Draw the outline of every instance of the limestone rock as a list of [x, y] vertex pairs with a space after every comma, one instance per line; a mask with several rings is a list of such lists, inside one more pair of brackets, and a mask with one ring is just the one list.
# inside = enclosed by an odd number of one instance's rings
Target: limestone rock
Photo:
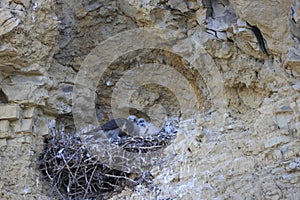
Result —
[[73, 90], [73, 86], [68, 84], [61, 84], [59, 90], [51, 91], [49, 95], [51, 96], [47, 99], [48, 112], [53, 112], [61, 114], [69, 113], [72, 111], [71, 106], [72, 94]]
[[293, 111], [290, 106], [282, 106], [276, 113], [276, 121], [278, 125], [281, 129], [288, 129], [290, 125], [290, 123], [293, 118]]
[[[204, 46], [210, 46], [207, 49], [208, 53], [212, 56], [218, 58], [228, 59], [229, 58], [232, 56], [232, 50], [233, 46], [229, 43], [223, 42], [225, 43], [217, 43], [219, 42], [209, 40], [207, 43], [203, 43], [206, 45]], [[217, 37], [221, 39], [221, 38], [218, 34]], [[211, 44], [206, 44], [209, 43]]]
[[12, 127], [14, 128], [14, 132], [17, 134], [22, 133], [32, 133], [33, 131], [33, 119], [23, 119], [21, 120], [15, 121], [11, 123]]
[[300, 55], [299, 48], [290, 48], [286, 56], [284, 65], [289, 69], [290, 69], [293, 75], [299, 77], [300, 75], [299, 64], [300, 66]]
[[[9, 101], [12, 102], [16, 102], [23, 103], [21, 102], [28, 103], [38, 103], [38, 101], [36, 100], [40, 99], [45, 98], [47, 94], [43, 94], [42, 92], [36, 93], [33, 92], [36, 91], [38, 87], [31, 84], [22, 84], [24, 85], [18, 84], [20, 85], [3, 86], [2, 88], [3, 92], [7, 95]], [[40, 96], [34, 96], [38, 94]]]
[[300, 131], [300, 123], [299, 122], [295, 124], [295, 128], [296, 128], [298, 135], [298, 139], [300, 135], [300, 133], [299, 135]]
[[128, 16], [136, 20], [138, 23], [143, 24], [147, 24], [150, 22], [151, 22], [150, 14], [151, 8], [153, 8], [154, 7], [150, 5], [145, 2], [141, 1], [141, 2], [136, 0], [130, 1], [126, 1], [126, 2], [119, 0], [117, 0], [117, 4], [121, 11], [125, 13]]
[[19, 105], [15, 104], [16, 105], [0, 105], [0, 118], [3, 119], [18, 119], [20, 115], [20, 110]]
[[272, 52], [281, 53], [288, 51], [284, 46], [287, 42], [287, 39], [289, 32], [288, 18], [287, 18], [291, 5], [292, 0], [281, 2], [265, 1], [263, 2], [258, 0], [245, 2], [241, 0], [230, 0], [230, 2], [239, 17], [253, 25], [257, 26], [261, 31], [265, 38], [268, 44], [268, 48], [272, 50]]
[[8, 120], [1, 120], [0, 123], [0, 137], [3, 143], [4, 143], [3, 139], [1, 138], [5, 138], [9, 136], [10, 134], [10, 124]]
[[28, 119], [33, 118], [34, 117], [36, 113], [35, 114], [36, 108], [34, 107], [30, 107], [25, 109], [24, 108], [22, 115], [23, 118]]
[[276, 146], [280, 144], [288, 143], [290, 140], [288, 137], [286, 137], [280, 136], [282, 137], [277, 137], [271, 138], [265, 142], [265, 148], [268, 148]]
[[35, 128], [36, 134], [40, 136], [46, 136], [48, 135], [50, 131], [49, 129], [54, 128], [49, 125], [48, 121], [51, 121], [48, 118], [44, 117], [42, 118], [37, 118], [35, 122], [34, 123], [36, 127]]
[[[7, 145], [6, 139], [0, 139], [0, 148]], [[0, 187], [1, 189], [1, 185]]]
[[[114, 109], [124, 109], [142, 117], [146, 116], [159, 126], [165, 118], [174, 115], [181, 119], [177, 137], [160, 155], [165, 159], [151, 171], [154, 177], [154, 190], [140, 185], [134, 190], [126, 188], [122, 193], [114, 195], [113, 199], [298, 199], [300, 195], [299, 187], [300, 103], [300, 83], [299, 1], [293, 0], [280, 1], [238, 0], [167, 0], [112, 0], [108, 1], [68, 0], [47, 1], [41, 0], [0, 0], [0, 85], [0, 160], [1, 166], [0, 199], [50, 199], [46, 184], [36, 166], [36, 159], [41, 151], [44, 139], [52, 132], [54, 127], [74, 132], [79, 124], [74, 124], [74, 115], [78, 114], [85, 123], [84, 130], [89, 130], [98, 119], [105, 122], [115, 114]], [[76, 84], [86, 58], [95, 49], [99, 54], [92, 54], [95, 70], [85, 75], [89, 78], [82, 85]], [[73, 99], [75, 86], [86, 88], [96, 76], [99, 80], [96, 91], [84, 90], [80, 97]], [[165, 40], [156, 48], [133, 48], [136, 44], [147, 45], [157, 32]], [[269, 56], [263, 53], [256, 35], [248, 24], [257, 27], [263, 36]], [[138, 30], [135, 28], [147, 28], [153, 30], [164, 29], [142, 37], [135, 34], [129, 35], [125, 31]], [[104, 55], [113, 58], [107, 67], [100, 64], [99, 55]], [[115, 41], [110, 45], [102, 46], [107, 41]], [[157, 65], [169, 67], [160, 71]], [[81, 109], [72, 107], [75, 102]], [[104, 72], [99, 78], [98, 70]], [[94, 96], [96, 102], [88, 101]]]
[[11, 31], [20, 24], [20, 19], [16, 18], [12, 15], [10, 10], [8, 9], [0, 8], [0, 25], [1, 23], [0, 32], [0, 36], [10, 32]]
[[188, 11], [188, 9], [186, 3], [186, 2], [178, 0], [170, 0], [169, 2], [168, 0], [168, 4], [172, 7], [170, 8], [181, 10], [179, 11], [184, 12]]
[[299, 16], [300, 10], [300, 5], [299, 1], [293, 0], [292, 3], [289, 18], [289, 23], [291, 30], [292, 34], [297, 37], [300, 38], [300, 20]]

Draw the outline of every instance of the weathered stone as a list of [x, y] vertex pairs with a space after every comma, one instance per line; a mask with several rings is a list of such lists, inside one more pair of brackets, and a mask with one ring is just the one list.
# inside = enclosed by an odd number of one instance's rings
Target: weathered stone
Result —
[[295, 91], [300, 92], [300, 83], [296, 83], [296, 84], [292, 86], [294, 90], [297, 90]]
[[258, 108], [261, 104], [263, 101], [264, 96], [263, 96], [260, 94], [259, 94], [251, 88], [244, 88], [240, 90], [239, 95], [243, 101], [245, 105], [246, 105], [252, 108]]
[[7, 85], [2, 87], [3, 92], [7, 95], [9, 101], [12, 102], [27, 102], [34, 103], [33, 99], [31, 98], [30, 98], [32, 94], [32, 91], [36, 89], [38, 87], [31, 84], [27, 84], [25, 85], [15, 85], [9, 86]]
[[234, 30], [232, 38], [233, 39], [235, 40], [237, 46], [243, 51], [245, 51], [245, 53], [255, 57], [258, 58], [262, 59], [266, 57], [265, 56], [263, 52], [261, 51], [260, 44], [259, 44], [255, 35], [250, 29], [249, 26], [247, 29], [247, 25], [245, 21], [239, 20], [238, 21], [240, 25], [239, 25], [232, 30]]
[[[166, 160], [151, 171], [157, 190], [153, 191], [139, 185], [137, 190], [126, 189], [111, 199], [200, 199], [298, 199], [300, 195], [299, 186], [300, 125], [299, 120], [300, 99], [299, 40], [299, 2], [295, 0], [280, 1], [238, 0], [190, 0], [186, 1], [134, 0], [91, 1], [85, 0], [68, 1], [64, 0], [53, 1], [35, 0], [0, 0], [0, 7], [0, 80], [1, 84], [0, 111], [0, 160], [1, 166], [0, 199], [49, 199], [35, 167], [35, 161], [43, 146], [43, 136], [47, 135], [50, 128], [60, 125], [74, 130], [73, 114], [79, 111], [71, 105], [77, 102], [84, 109], [77, 114], [83, 116], [82, 120], [92, 121], [97, 117], [86, 115], [97, 108], [97, 113], [104, 122], [111, 116], [114, 108], [132, 106], [131, 112], [151, 118], [153, 123], [162, 124], [165, 117], [177, 113], [182, 118], [176, 139], [161, 155]], [[98, 70], [105, 69], [99, 80], [97, 90], [84, 93], [76, 99], [72, 99], [72, 93], [78, 89], [74, 85], [82, 69], [82, 63], [86, 57], [96, 46], [101, 55], [113, 56], [112, 62], [109, 67], [99, 64], [92, 72], [85, 74], [88, 78], [87, 85], [97, 74]], [[161, 47], [166, 46], [168, 50], [142, 48], [153, 35], [144, 35], [145, 41], [138, 50], [132, 48], [136, 44], [140, 44], [135, 34], [127, 37], [125, 31], [146, 27], [163, 27], [162, 36], [168, 28], [177, 32], [173, 36], [167, 34]], [[150, 72], [134, 86], [127, 84], [140, 75], [133, 72]], [[169, 70], [159, 73], [152, 63], [170, 66]], [[119, 34], [123, 37], [112, 45], [101, 46], [105, 40], [114, 41]], [[258, 38], [247, 22], [260, 30], [263, 38]], [[264, 41], [270, 56], [264, 54], [260, 42]], [[86, 101], [89, 95], [96, 95], [96, 102]], [[120, 84], [122, 89], [119, 96], [113, 93]], [[150, 81], [157, 80], [152, 84], [145, 84], [146, 80]], [[193, 107], [196, 103], [200, 104], [200, 110]], [[7, 108], [13, 101], [15, 108]], [[182, 106], [177, 99], [187, 102]], [[19, 115], [18, 105], [23, 109]], [[172, 77], [173, 70], [179, 73]], [[123, 50], [121, 54], [116, 54], [117, 50]], [[94, 64], [100, 56], [95, 56]], [[129, 44], [125, 48], [123, 41]], [[130, 103], [123, 101], [126, 97]]]
[[277, 113], [292, 113], [293, 112], [292, 108], [288, 105], [283, 105], [285, 106], [281, 106], [276, 112]]
[[0, 123], [0, 132], [8, 132], [10, 129], [10, 125], [8, 120], [1, 120]]
[[13, 0], [13, 2], [15, 2], [17, 4], [21, 4], [25, 6], [25, 8], [27, 8], [28, 9], [30, 5], [30, 0]]
[[[136, 0], [130, 1], [126, 1], [117, 0], [117, 4], [121, 11], [125, 13], [128, 16], [134, 19], [139, 23], [142, 24], [146, 24], [150, 22], [151, 22], [150, 11], [151, 13], [151, 8], [154, 8], [150, 5], [145, 3], [146, 2], [142, 2], [142, 6], [141, 6], [140, 2]], [[143, 3], [144, 3], [146, 4], [143, 5]]]
[[25, 109], [24, 108], [22, 115], [22, 117], [26, 119], [33, 118], [35, 114], [36, 108], [34, 107], [30, 107]]
[[[218, 58], [228, 59], [229, 58], [232, 56], [232, 51], [233, 45], [232, 47], [229, 43], [225, 43], [225, 42], [221, 44], [213, 40], [210, 40], [206, 42], [205, 45], [207, 48], [208, 53], [212, 56]], [[223, 39], [221, 37], [217, 36], [219, 39]]]
[[206, 20], [206, 9], [201, 9], [201, 8], [197, 10], [196, 13], [196, 18], [198, 23], [200, 24], [204, 24]]
[[298, 134], [296, 135], [300, 136], [300, 122], [297, 122], [295, 125], [295, 127], [297, 131]]
[[168, 3], [169, 4], [171, 8], [181, 10], [179, 11], [184, 12], [188, 11], [188, 10], [187, 6], [185, 2], [180, 0], [169, 0]]
[[300, 72], [299, 68], [300, 64], [300, 56], [299, 47], [297, 48], [291, 48], [289, 49], [287, 54], [285, 58], [285, 61], [284, 66], [289, 69], [292, 70], [294, 76], [299, 76]]
[[8, 120], [1, 120], [0, 123], [0, 138], [5, 138], [9, 137], [10, 133], [10, 124]]
[[33, 131], [33, 119], [20, 119], [22, 120], [15, 121], [10, 124], [13, 126], [15, 134], [16, 133], [32, 133]]
[[19, 118], [19, 114], [20, 110], [18, 105], [0, 105], [0, 119], [17, 119]]
[[46, 118], [39, 118], [38, 120], [37, 118], [36, 125], [36, 129], [37, 135], [44, 136], [48, 134], [49, 132], [49, 128], [53, 128], [55, 126], [50, 126], [49, 124], [49, 127], [47, 123], [48, 119]]
[[8, 9], [0, 8], [0, 25], [1, 23], [0, 32], [0, 36], [5, 34], [11, 31], [20, 24], [20, 19], [15, 18], [11, 13], [12, 12]]
[[300, 12], [300, 5], [299, 1], [293, 0], [292, 2], [291, 9], [289, 17], [289, 23], [291, 30], [292, 34], [297, 37], [300, 38], [300, 20], [299, 16]]
[[280, 107], [282, 108], [276, 112], [276, 122], [279, 128], [284, 129], [289, 129], [290, 127], [290, 123], [293, 118], [293, 113], [291, 112], [293, 112], [289, 106], [282, 106], [284, 107]]
[[292, 162], [286, 167], [287, 172], [288, 171], [293, 171], [300, 170], [300, 163], [296, 161]]
[[[7, 146], [15, 147], [19, 147], [23, 145], [24, 144], [28, 144], [26, 145], [30, 144], [28, 145], [32, 144], [32, 137], [30, 136], [25, 135], [27, 136], [18, 137], [11, 139], [7, 140]], [[30, 162], [29, 163], [31, 162], [26, 160], [26, 162]], [[25, 163], [25, 161], [23, 162]]]
[[292, 0], [283, 1], [279, 2], [267, 1], [261, 1], [257, 0], [245, 2], [241, 0], [230, 0], [230, 2], [234, 8], [235, 11], [240, 18], [243, 19], [249, 23], [258, 27], [261, 31], [268, 44], [268, 48], [269, 48], [274, 52], [286, 52], [287, 50], [286, 46], [287, 42], [287, 38], [289, 33], [289, 26], [287, 22], [288, 20], [288, 14], [290, 10]]
[[275, 150], [272, 157], [276, 160], [278, 160], [282, 159], [282, 152], [279, 150]]
[[280, 136], [276, 137], [274, 137], [266, 140], [265, 143], [265, 148], [275, 147], [282, 144], [288, 143], [291, 140], [288, 137]]
[[[6, 146], [7, 144], [6, 139], [0, 139], [0, 148]], [[0, 184], [0, 188], [1, 190], [1, 186]]]

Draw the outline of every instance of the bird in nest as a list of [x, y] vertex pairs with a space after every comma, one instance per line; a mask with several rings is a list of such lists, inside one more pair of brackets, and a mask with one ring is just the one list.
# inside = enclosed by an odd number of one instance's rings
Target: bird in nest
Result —
[[139, 136], [143, 137], [151, 135], [158, 133], [161, 130], [151, 123], [147, 122], [145, 119], [141, 118], [137, 119], [137, 117], [133, 115], [130, 115], [127, 119], [123, 118], [120, 118], [112, 119], [105, 123], [99, 127], [83, 134], [84, 135], [93, 135], [93, 137], [96, 141], [99, 138], [108, 138], [111, 142], [120, 140], [120, 138], [126, 137]]

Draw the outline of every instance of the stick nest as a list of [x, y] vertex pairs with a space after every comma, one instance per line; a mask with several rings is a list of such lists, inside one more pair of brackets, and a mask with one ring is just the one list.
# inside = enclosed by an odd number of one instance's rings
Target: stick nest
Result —
[[[49, 181], [51, 186], [51, 196], [61, 199], [106, 199], [117, 193], [120, 193], [126, 186], [133, 190], [135, 186], [142, 184], [149, 188], [153, 187], [152, 175], [147, 171], [143, 171], [140, 173], [127, 172], [113, 168], [96, 155], [93, 155], [80, 138], [75, 135], [61, 132], [58, 134], [57, 133], [44, 141], [44, 148], [39, 159], [39, 167], [45, 180]], [[145, 153], [151, 151], [155, 151], [164, 147], [169, 144], [174, 137], [174, 135], [162, 134], [158, 134], [154, 136], [145, 138], [137, 137], [122, 138], [118, 141], [114, 141], [112, 145], [117, 145], [125, 150], [125, 151], [137, 153]]]

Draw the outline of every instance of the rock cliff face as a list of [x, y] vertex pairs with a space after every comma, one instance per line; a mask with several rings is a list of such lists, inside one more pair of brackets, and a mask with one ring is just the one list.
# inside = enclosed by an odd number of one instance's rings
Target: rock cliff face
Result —
[[148, 119], [160, 127], [167, 116], [180, 117], [180, 128], [176, 140], [164, 152], [168, 160], [152, 170], [157, 189], [152, 191], [142, 187], [134, 191], [126, 189], [114, 198], [146, 199], [299, 199], [300, 195], [300, 0], [271, 1], [243, 0], [102, 0], [95, 1], [83, 0], [70, 1], [66, 0], [1, 0], [0, 7], [0, 141], [1, 156], [0, 199], [47, 199], [49, 194], [47, 183], [42, 181], [36, 162], [43, 145], [43, 138], [47, 136], [51, 127], [63, 127], [68, 131], [85, 131], [113, 117], [126, 116], [130, 113]]

